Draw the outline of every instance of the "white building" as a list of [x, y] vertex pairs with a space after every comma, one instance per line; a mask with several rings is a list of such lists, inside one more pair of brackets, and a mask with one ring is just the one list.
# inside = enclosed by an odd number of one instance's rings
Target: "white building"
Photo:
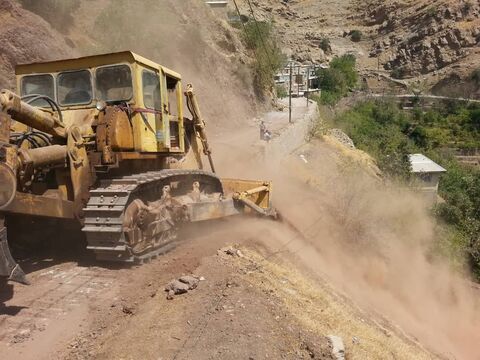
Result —
[[320, 91], [316, 71], [320, 68], [325, 68], [326, 66], [321, 64], [303, 65], [294, 61], [290, 61], [287, 65], [277, 73], [274, 80], [277, 86], [283, 86], [286, 92], [288, 93], [290, 86], [290, 71], [292, 78], [292, 97], [301, 97], [307, 94], [317, 93]]
[[411, 173], [415, 175], [415, 180], [414, 184], [418, 191], [424, 195], [426, 199], [431, 205], [435, 205], [437, 201], [438, 187], [441, 175], [447, 171], [445, 169], [427, 157], [421, 154], [411, 154], [409, 157], [411, 168]]
[[207, 0], [205, 1], [210, 7], [217, 8], [225, 8], [228, 4], [229, 1], [227, 0]]

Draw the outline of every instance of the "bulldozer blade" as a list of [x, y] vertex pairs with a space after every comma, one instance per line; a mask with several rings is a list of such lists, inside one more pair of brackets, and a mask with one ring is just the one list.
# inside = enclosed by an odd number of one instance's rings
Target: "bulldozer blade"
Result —
[[15, 261], [11, 255], [7, 240], [7, 229], [1, 224], [0, 233], [0, 277], [8, 277], [8, 280], [28, 285], [29, 283], [27, 279], [25, 274], [21, 268]]

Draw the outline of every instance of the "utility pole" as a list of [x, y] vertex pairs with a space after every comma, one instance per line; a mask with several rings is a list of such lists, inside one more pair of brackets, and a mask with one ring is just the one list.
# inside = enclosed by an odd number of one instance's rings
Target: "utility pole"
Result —
[[289, 123], [292, 123], [292, 80], [293, 64], [294, 63], [290, 62], [289, 81]]
[[297, 72], [296, 81], [295, 81], [297, 85], [297, 97], [299, 97], [300, 93], [300, 71], [301, 65], [299, 65], [297, 69]]
[[306, 77], [307, 75], [306, 84], [306, 102], [307, 108], [309, 105], [309, 86], [310, 70], [310, 66], [307, 67]]

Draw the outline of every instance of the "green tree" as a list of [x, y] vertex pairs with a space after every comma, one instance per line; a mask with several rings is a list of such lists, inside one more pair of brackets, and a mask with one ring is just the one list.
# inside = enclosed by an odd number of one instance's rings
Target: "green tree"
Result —
[[358, 81], [358, 75], [355, 68], [356, 64], [356, 58], [350, 54], [339, 57], [335, 57], [330, 63], [330, 67], [325, 69], [320, 69], [316, 72], [321, 90], [320, 100], [323, 104], [334, 105], [338, 100], [347, 95], [348, 91], [356, 86]]

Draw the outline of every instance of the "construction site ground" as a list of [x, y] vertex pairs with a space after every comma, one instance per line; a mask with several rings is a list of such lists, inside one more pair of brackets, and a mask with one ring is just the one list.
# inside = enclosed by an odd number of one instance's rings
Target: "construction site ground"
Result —
[[[83, 54], [131, 49], [181, 73], [185, 82], [192, 82], [199, 95], [218, 172], [221, 177], [273, 180], [273, 200], [284, 221], [234, 218], [185, 228], [175, 249], [142, 266], [116, 266], [97, 263], [88, 252], [72, 246], [72, 235], [63, 229], [40, 227], [33, 230], [29, 219], [22, 219], [17, 225], [36, 237], [38, 232], [64, 246], [58, 253], [41, 246], [18, 257], [32, 284], [7, 287], [0, 298], [0, 359], [249, 359], [332, 359], [332, 349], [327, 337], [333, 335], [342, 338], [347, 359], [479, 359], [480, 298], [478, 288], [451, 271], [445, 263], [426, 255], [435, 237], [435, 223], [416, 195], [390, 185], [381, 175], [370, 155], [344, 145], [333, 136], [324, 136], [302, 146], [305, 133], [301, 122], [311, 120], [314, 113], [303, 98], [293, 100], [293, 124], [288, 123], [288, 110], [268, 112], [263, 118], [273, 137], [269, 143], [259, 139], [260, 118], [245, 120], [269, 107], [257, 103], [248, 66], [253, 59], [241, 41], [240, 32], [207, 8], [204, 1], [159, 0], [154, 12], [148, 2], [125, 2], [97, 0], [92, 13], [90, 0], [82, 2], [68, 27], [59, 31], [39, 16], [22, 8], [16, 0], [0, 0], [4, 60], [0, 66], [0, 79], [4, 87], [14, 88], [14, 64], [71, 57]], [[356, 54], [358, 69], [372, 90], [388, 88], [379, 59], [368, 56], [373, 44], [373, 29], [363, 26], [354, 1], [284, 1], [265, 0], [252, 2], [257, 19], [273, 18], [284, 52], [320, 63], [346, 53]], [[168, 300], [164, 287], [172, 280], [191, 273], [202, 279], [197, 288]], [[363, 40], [357, 44], [344, 34], [357, 28], [365, 34]], [[325, 54], [315, 42], [325, 37], [331, 41], [331, 54]], [[420, 12], [430, 12], [427, 0], [415, 3]], [[242, 14], [252, 14], [247, 1], [239, 2]], [[465, 60], [445, 68], [471, 68]], [[403, 23], [399, 37], [408, 35], [411, 26]]]
[[[15, 285], [15, 294], [0, 311], [0, 351], [2, 358], [19, 359], [315, 359], [333, 359], [328, 335], [341, 336], [349, 359], [428, 358], [435, 357], [397, 327], [369, 310], [363, 311], [337, 288], [330, 287], [321, 273], [310, 264], [320, 261], [320, 257], [305, 258], [305, 254], [313, 255], [317, 251], [290, 225], [280, 222], [237, 218], [192, 226], [184, 231], [177, 248], [145, 265], [129, 267], [107, 266], [97, 263], [87, 254], [68, 254], [67, 258], [32, 257], [21, 264], [29, 270], [30, 286]], [[268, 173], [268, 166], [257, 155], [259, 138], [258, 118], [251, 126], [239, 131], [227, 147], [220, 133], [215, 139], [220, 168], [243, 146], [243, 158], [234, 158], [238, 165], [229, 171], [246, 177]], [[196, 289], [168, 300], [163, 287], [171, 280], [190, 273], [202, 278]], [[281, 211], [289, 197], [281, 194], [288, 186], [278, 183], [277, 192]], [[281, 123], [289, 113], [285, 111], [272, 116]], [[308, 230], [306, 221], [294, 218], [297, 227]], [[323, 141], [320, 145], [333, 154], [338, 150]], [[290, 156], [290, 161], [298, 166], [298, 153]], [[295, 167], [284, 167], [285, 177]]]

